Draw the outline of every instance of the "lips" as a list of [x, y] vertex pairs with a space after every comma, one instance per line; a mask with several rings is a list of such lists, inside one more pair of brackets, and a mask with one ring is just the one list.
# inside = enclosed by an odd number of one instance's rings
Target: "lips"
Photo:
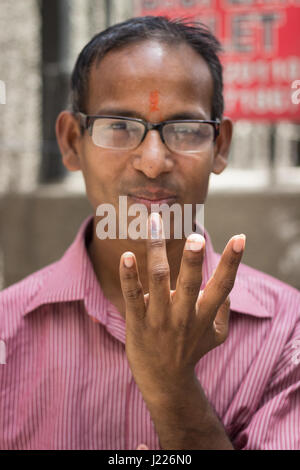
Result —
[[164, 189], [157, 189], [143, 188], [143, 190], [138, 191], [134, 191], [129, 194], [130, 197], [133, 197], [137, 199], [143, 199], [151, 201], [158, 201], [162, 200], [171, 199], [173, 200], [177, 198], [176, 194], [173, 193]]
[[166, 204], [170, 206], [176, 202], [177, 196], [169, 192], [160, 190], [161, 191], [154, 191], [152, 192], [144, 190], [143, 192], [133, 193], [129, 194], [129, 198], [135, 203], [142, 204], [150, 211], [153, 204], [161, 205], [162, 204]]

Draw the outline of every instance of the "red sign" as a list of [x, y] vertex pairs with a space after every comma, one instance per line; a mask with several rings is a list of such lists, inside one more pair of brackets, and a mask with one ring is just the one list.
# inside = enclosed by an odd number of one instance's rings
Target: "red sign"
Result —
[[300, 121], [300, 81], [300, 0], [137, 0], [137, 15], [164, 15], [170, 18], [186, 17], [206, 23], [219, 39], [223, 46], [224, 52], [221, 56], [224, 72], [225, 114], [234, 119], [243, 119], [276, 121], [285, 119], [295, 121]]

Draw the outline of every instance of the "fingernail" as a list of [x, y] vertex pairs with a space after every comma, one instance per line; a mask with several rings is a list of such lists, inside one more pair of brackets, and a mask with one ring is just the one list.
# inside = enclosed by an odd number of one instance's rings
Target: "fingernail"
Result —
[[232, 248], [235, 253], [239, 253], [245, 248], [246, 236], [243, 234], [241, 234], [236, 236], [235, 235], [233, 243]]
[[155, 212], [153, 212], [150, 217], [151, 237], [151, 239], [158, 239], [160, 234], [160, 218], [159, 213]]
[[186, 250], [190, 250], [196, 252], [200, 251], [204, 245], [205, 241], [204, 237], [202, 235], [195, 233], [190, 235], [189, 234], [185, 247]]
[[129, 268], [133, 266], [134, 261], [133, 259], [133, 255], [130, 253], [126, 253], [123, 258], [123, 260], [125, 267]]
[[140, 444], [139, 446], [138, 444], [137, 450], [149, 450], [149, 448], [144, 444]]

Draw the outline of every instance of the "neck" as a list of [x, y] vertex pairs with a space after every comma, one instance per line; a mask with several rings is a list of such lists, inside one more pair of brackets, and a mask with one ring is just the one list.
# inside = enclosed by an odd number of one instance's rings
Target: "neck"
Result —
[[[106, 297], [119, 309], [120, 313], [124, 316], [123, 302], [119, 274], [120, 257], [125, 251], [129, 251], [133, 252], [136, 258], [139, 276], [145, 294], [149, 291], [148, 286], [147, 257], [146, 240], [114, 239], [108, 239], [102, 240], [97, 238], [95, 228], [95, 217], [93, 223], [93, 236], [88, 248], [89, 255], [97, 278]], [[185, 238], [179, 239], [167, 240], [166, 247], [170, 270], [170, 286], [173, 291], [176, 287], [176, 283], [180, 267]]]

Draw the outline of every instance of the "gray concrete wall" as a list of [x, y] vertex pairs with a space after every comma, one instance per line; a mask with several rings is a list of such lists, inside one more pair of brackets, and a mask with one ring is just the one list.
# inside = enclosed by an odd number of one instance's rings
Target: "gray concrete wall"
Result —
[[[247, 233], [247, 246], [243, 261], [255, 268], [262, 270], [300, 289], [300, 213], [299, 194], [285, 192], [281, 194], [270, 191], [265, 192], [239, 193], [211, 193], [205, 207], [205, 226], [209, 231], [216, 251], [222, 251], [228, 239], [234, 234]], [[70, 194], [57, 190], [53, 191], [50, 188], [23, 195], [6, 195], [0, 202], [0, 249], [4, 271], [3, 287], [10, 285], [36, 270], [59, 258], [72, 241], [81, 222], [91, 211], [88, 201], [83, 194]]]
[[6, 83], [6, 105], [0, 105], [0, 194], [9, 191], [26, 191], [31, 190], [36, 186], [40, 155], [41, 122], [40, 115], [41, 97], [40, 48], [36, 46], [40, 44], [40, 19], [38, 3], [36, 0], [30, 0], [13, 2], [9, 0], [1, 0], [0, 5], [0, 79]]

